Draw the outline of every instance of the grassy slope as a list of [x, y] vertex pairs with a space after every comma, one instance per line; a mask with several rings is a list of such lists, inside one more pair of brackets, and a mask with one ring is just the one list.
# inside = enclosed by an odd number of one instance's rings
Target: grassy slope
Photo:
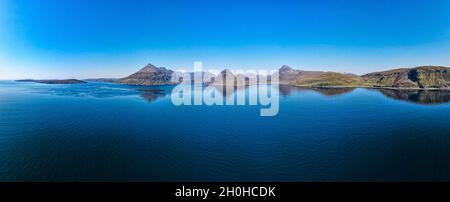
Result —
[[325, 72], [321, 74], [313, 77], [307, 78], [299, 79], [294, 82], [294, 85], [302, 86], [321, 87], [351, 87], [366, 86], [370, 86], [363, 79], [357, 76], [349, 75], [333, 72]]

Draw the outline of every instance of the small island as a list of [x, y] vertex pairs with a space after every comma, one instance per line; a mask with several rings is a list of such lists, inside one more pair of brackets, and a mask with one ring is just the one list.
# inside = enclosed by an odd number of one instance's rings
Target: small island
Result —
[[56, 80], [37, 80], [29, 79], [26, 79], [22, 80], [16, 80], [16, 82], [30, 82], [46, 84], [83, 84], [87, 83], [87, 82], [75, 79]]

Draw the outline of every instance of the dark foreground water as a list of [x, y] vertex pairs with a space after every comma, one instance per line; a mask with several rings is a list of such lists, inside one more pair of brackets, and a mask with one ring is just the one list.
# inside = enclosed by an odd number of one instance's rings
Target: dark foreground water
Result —
[[450, 180], [450, 103], [450, 91], [407, 91], [360, 89], [308, 89], [280, 86], [280, 104], [279, 115], [272, 117], [259, 117], [260, 106], [174, 106], [170, 98], [171, 86], [155, 87], [131, 87], [120, 85], [96, 83], [81, 85], [52, 85], [3, 81], [0, 84], [0, 181], [95, 181], [115, 180], [140, 181], [367, 181]]

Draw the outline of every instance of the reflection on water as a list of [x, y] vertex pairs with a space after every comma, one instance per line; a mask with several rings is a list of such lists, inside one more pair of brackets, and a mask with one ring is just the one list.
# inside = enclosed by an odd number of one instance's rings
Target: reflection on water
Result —
[[409, 90], [389, 89], [379, 89], [380, 92], [384, 95], [390, 98], [421, 104], [440, 104], [450, 102], [450, 91], [448, 90]]
[[145, 99], [150, 102], [156, 101], [157, 99], [164, 98], [166, 95], [165, 90], [159, 89], [139, 89], [140, 92], [142, 92], [141, 97]]
[[[432, 104], [441, 104], [450, 102], [450, 90], [418, 90], [396, 89], [370, 89], [372, 90], [381, 92], [385, 96], [392, 99], [405, 101], [418, 104], [423, 104], [427, 105]], [[325, 96], [329, 97], [333, 97], [350, 93], [356, 89], [354, 88], [317, 88], [299, 87], [288, 85], [280, 85], [279, 88], [280, 93], [285, 97], [289, 97], [295, 92], [304, 92], [313, 91]]]
[[[139, 96], [151, 102], [155, 101], [158, 99], [164, 98], [167, 94], [166, 92], [171, 90], [172, 86], [132, 86], [108, 83], [100, 82], [89, 82], [86, 84], [60, 85], [50, 85], [46, 84], [7, 82], [9, 83], [3, 82], [4, 86], [11, 86], [11, 84], [23, 91], [41, 94], [50, 95], [61, 96], [84, 97], [105, 98], [109, 98], [123, 96]], [[1, 90], [6, 88], [0, 88]]]
[[[311, 89], [281, 85], [273, 88], [282, 94], [279, 100], [280, 113], [273, 117], [257, 116], [262, 108], [248, 105], [238, 106], [174, 106], [169, 98], [175, 86], [131, 86], [102, 83], [90, 83], [83, 85], [47, 85], [43, 84], [0, 82], [0, 181], [228, 181], [232, 180], [245, 181], [417, 181], [450, 180], [450, 121], [450, 105], [429, 106], [425, 107], [393, 100], [397, 99], [420, 103], [448, 103], [450, 91], [414, 91], [379, 89]], [[249, 86], [243, 90], [235, 89], [220, 95], [233, 96], [245, 92], [255, 92], [256, 86]], [[203, 93], [216, 90], [213, 86], [204, 89]], [[105, 98], [121, 96], [117, 100]], [[144, 98], [152, 103], [143, 102]]]
[[209, 86], [205, 88], [212, 88], [221, 95], [227, 98], [231, 97], [233, 95], [237, 92], [246, 92], [242, 90], [244, 90], [249, 88], [249, 86], [235, 86], [217, 85], [209, 85]]
[[346, 88], [348, 87], [342, 88], [316, 88], [300, 87], [289, 85], [279, 85], [280, 94], [286, 97], [290, 96], [293, 92], [312, 91], [317, 92], [325, 96], [329, 96], [332, 97], [345, 94], [352, 92], [355, 88]]
[[285, 97], [286, 97], [290, 96], [293, 92], [300, 91], [305, 91], [305, 89], [289, 85], [286, 85], [282, 84], [284, 85], [279, 85], [279, 90], [281, 95]]
[[330, 96], [332, 97], [341, 95], [346, 94], [351, 92], [356, 88], [350, 88], [344, 87], [346, 88], [314, 88], [310, 89], [313, 90], [321, 94], [326, 96]]
[[[108, 83], [96, 82], [91, 82], [81, 85], [77, 84], [71, 85], [53, 85], [29, 83], [5, 82], [3, 81], [1, 86], [4, 91], [13, 86], [22, 90], [36, 93], [63, 96], [85, 97], [106, 98], [135, 95], [139, 96], [151, 102], [167, 97], [171, 93], [174, 86], [170, 85], [166, 86], [132, 86]], [[418, 104], [440, 104], [450, 102], [450, 90], [417, 90], [395, 89], [369, 89], [375, 91], [379, 91], [383, 95], [392, 99], [405, 101]], [[279, 88], [268, 88], [272, 90], [278, 89], [280, 94], [284, 97], [292, 96], [296, 92], [316, 92], [327, 97], [335, 97], [353, 92], [356, 88], [316, 88], [300, 87], [288, 85], [279, 85]], [[202, 86], [201, 91], [206, 91], [211, 90], [215, 91], [220, 95], [228, 99], [243, 94], [249, 93], [249, 89], [256, 90], [257, 86], [233, 86], [210, 85], [208, 86]]]

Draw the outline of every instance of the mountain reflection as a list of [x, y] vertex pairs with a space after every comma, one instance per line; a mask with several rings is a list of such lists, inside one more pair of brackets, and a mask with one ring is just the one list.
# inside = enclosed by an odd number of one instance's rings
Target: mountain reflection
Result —
[[110, 98], [124, 96], [140, 96], [150, 102], [163, 98], [169, 93], [170, 95], [171, 86], [160, 86], [156, 87], [146, 86], [131, 86], [114, 84], [106, 83], [94, 83], [90, 82], [83, 85], [78, 86], [72, 85], [60, 85], [56, 86], [50, 85], [30, 85], [26, 86], [30, 91], [35, 93], [42, 94], [58, 96], [84, 97], [105, 98]]
[[156, 101], [157, 99], [164, 98], [166, 95], [165, 91], [161, 89], [139, 89], [138, 91], [142, 93], [141, 96], [143, 98], [150, 102]]
[[421, 104], [440, 104], [450, 102], [450, 90], [409, 90], [387, 89], [379, 89], [380, 92], [384, 95], [390, 98]]
[[237, 92], [243, 90], [248, 89], [249, 86], [233, 86], [215, 85], [209, 85], [209, 86], [205, 88], [212, 88], [217, 92], [224, 97], [230, 97], [236, 93]]
[[346, 87], [340, 88], [321, 88], [313, 87], [315, 88], [304, 87], [300, 87], [289, 85], [279, 85], [279, 90], [282, 96], [288, 97], [289, 96], [294, 92], [305, 92], [312, 91], [317, 92], [325, 96], [333, 97], [345, 94], [352, 92], [355, 88], [350, 88]]
[[[174, 87], [170, 85], [162, 86], [132, 86], [102, 83], [94, 83], [90, 82], [86, 84], [73, 86], [71, 85], [57, 85], [17, 84], [20, 87], [25, 89], [30, 92], [59, 96], [87, 97], [104, 98], [108, 98], [122, 96], [139, 96], [148, 101], [152, 102], [170, 95]], [[450, 90], [419, 90], [397, 89], [369, 89], [366, 90], [376, 91], [380, 91], [382, 95], [392, 99], [405, 101], [418, 104], [430, 105], [433, 104], [441, 104], [450, 102]], [[335, 97], [353, 92], [355, 88], [317, 88], [300, 87], [284, 84], [267, 88], [272, 91], [278, 89], [281, 96], [288, 97], [296, 93], [312, 92], [316, 92], [324, 96], [331, 97]], [[202, 86], [201, 91], [216, 92], [216, 94], [228, 99], [236, 96], [254, 93], [259, 93], [260, 88], [256, 85], [222, 86], [224, 85], [210, 85], [206, 86]], [[190, 86], [187, 87], [194, 92], [195, 89]]]

